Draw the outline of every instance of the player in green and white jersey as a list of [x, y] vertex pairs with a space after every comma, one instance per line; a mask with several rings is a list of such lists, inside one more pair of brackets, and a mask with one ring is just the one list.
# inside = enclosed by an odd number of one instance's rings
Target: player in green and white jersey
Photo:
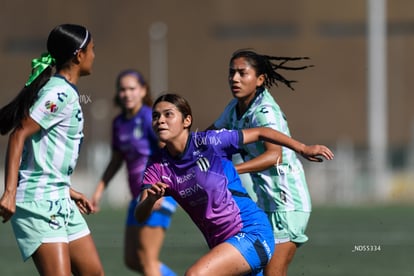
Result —
[[[271, 158], [276, 162], [270, 167], [258, 172], [254, 172], [250, 173], [252, 180], [253, 189], [257, 197], [257, 205], [267, 212], [284, 211], [296, 211], [311, 212], [311, 203], [302, 165], [295, 152], [282, 146], [281, 151], [281, 156], [277, 157], [279, 153]], [[237, 99], [233, 99], [225, 109], [221, 116], [214, 124], [216, 128], [241, 129], [257, 127], [268, 127], [280, 131], [286, 135], [290, 136], [288, 125], [284, 114], [267, 89], [259, 88], [255, 96], [250, 103], [247, 110], [239, 117], [237, 114]], [[262, 142], [256, 142], [244, 146], [244, 151], [241, 153], [243, 160], [248, 161], [257, 157], [266, 151], [266, 145]]]
[[[235, 165], [239, 174], [250, 173], [251, 183], [242, 182], [247, 186], [252, 185], [253, 195], [257, 199], [257, 203], [267, 214], [274, 231], [276, 246], [274, 254], [270, 262], [264, 270], [265, 275], [286, 275], [289, 264], [293, 258], [297, 248], [308, 240], [305, 231], [311, 211], [311, 200], [302, 164], [294, 152], [290, 149], [265, 142], [257, 142], [244, 146], [241, 156], [244, 162]], [[286, 62], [305, 58], [290, 58], [261, 55], [249, 50], [239, 50], [231, 56], [228, 80], [234, 99], [230, 101], [221, 115], [210, 128], [242, 129], [260, 127], [269, 127], [290, 136], [290, 133], [286, 117], [267, 89], [281, 82], [293, 90], [291, 84], [295, 81], [289, 81], [277, 72], [281, 69], [290, 70], [301, 70], [309, 66], [295, 67], [286, 66]], [[280, 63], [271, 62], [275, 60]]]
[[38, 93], [38, 98], [30, 109], [30, 117], [41, 126], [40, 130], [32, 135], [32, 139], [26, 140], [19, 171], [19, 185], [17, 189], [16, 202], [23, 202], [41, 200], [55, 200], [64, 197], [69, 197], [70, 177], [75, 167], [79, 152], [83, 136], [83, 117], [78, 95], [77, 88], [60, 75], [54, 75], [50, 79]]
[[[89, 31], [83, 26], [71, 24], [65, 24], [55, 27], [49, 34], [47, 44], [47, 52], [32, 61], [32, 73], [27, 82], [16, 98], [0, 110], [0, 133], [4, 135], [10, 132], [6, 160], [4, 193], [0, 199], [0, 214], [4, 222], [11, 220], [14, 233], [24, 261], [32, 258], [40, 275], [104, 275], [103, 268], [87, 224], [81, 213], [93, 213], [93, 206], [84, 195], [71, 188], [70, 176], [75, 168], [83, 135], [83, 118], [76, 85], [79, 78], [90, 74], [95, 57], [93, 40]], [[52, 76], [53, 67], [56, 67], [56, 74]]]

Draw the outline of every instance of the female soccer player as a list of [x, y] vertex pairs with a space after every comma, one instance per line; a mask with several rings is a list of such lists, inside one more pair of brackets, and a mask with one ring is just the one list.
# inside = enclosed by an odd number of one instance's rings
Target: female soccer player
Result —
[[[311, 210], [311, 201], [302, 164], [295, 154], [291, 149], [263, 141], [258, 141], [243, 147], [243, 158], [245, 162], [236, 165], [237, 171], [241, 173], [250, 173], [258, 205], [267, 215], [272, 225], [277, 246], [270, 262], [264, 270], [265, 275], [279, 276], [287, 275], [288, 266], [295, 254], [297, 248], [308, 240], [305, 233]], [[273, 86], [280, 82], [293, 89], [291, 85], [294, 81], [286, 80], [278, 71], [283, 70], [301, 70], [309, 66], [295, 67], [287, 66], [288, 61], [305, 59], [300, 57], [294, 58], [278, 57], [262, 55], [250, 50], [239, 50], [232, 55], [229, 65], [229, 85], [234, 98], [227, 106], [223, 112], [210, 129], [226, 128], [231, 129], [242, 129], [258, 127], [269, 127], [290, 136], [286, 117], [268, 90]]]
[[[2, 135], [12, 131], [9, 138], [6, 160], [5, 190], [0, 200], [0, 214], [5, 221], [11, 220], [16, 239], [24, 260], [31, 256], [40, 275], [104, 275], [103, 269], [88, 227], [80, 212], [89, 213], [94, 210], [86, 197], [71, 188], [70, 176], [75, 167], [83, 135], [83, 117], [76, 85], [79, 78], [91, 74], [95, 56], [93, 40], [89, 31], [83, 26], [68, 24], [56, 26], [50, 33], [47, 42], [47, 53], [32, 61], [32, 73], [26, 84], [16, 98], [0, 110], [0, 130]], [[52, 75], [52, 66], [56, 66], [56, 74]]]
[[307, 146], [269, 128], [255, 128], [236, 131], [226, 130], [199, 132], [190, 132], [192, 121], [191, 108], [185, 99], [175, 94], [168, 94], [158, 97], [153, 106], [153, 128], [159, 139], [165, 145], [160, 154], [151, 158], [144, 175], [142, 198], [135, 211], [135, 215], [138, 221], [144, 221], [151, 213], [152, 209], [157, 207], [159, 198], [170, 194], [189, 215], [203, 234], [211, 250], [188, 269], [185, 275], [245, 275], [249, 273], [256, 276], [269, 261], [274, 249], [274, 239], [270, 224], [265, 214], [247, 194], [232, 163], [228, 158], [244, 144], [264, 140], [290, 147], [311, 160], [320, 161], [319, 154], [328, 159], [334, 158], [332, 152], [323, 145]]
[[153, 152], [158, 150], [158, 140], [152, 129], [152, 101], [147, 83], [141, 74], [135, 70], [127, 70], [120, 72], [116, 80], [116, 87], [115, 104], [120, 107], [122, 111], [114, 120], [112, 126], [112, 150], [111, 159], [106, 168], [102, 177], [97, 186], [92, 198], [92, 203], [97, 210], [104, 190], [125, 160], [127, 165], [129, 187], [131, 199], [128, 210], [124, 242], [124, 257], [127, 267], [144, 275], [155, 275], [172, 276], [176, 274], [158, 259], [165, 235], [165, 230], [169, 227], [172, 215], [176, 208], [176, 202], [170, 197], [164, 198], [161, 208], [155, 211], [148, 220], [140, 224], [134, 219], [134, 210], [137, 203], [137, 198], [141, 190], [141, 186], [144, 170], [149, 157]]

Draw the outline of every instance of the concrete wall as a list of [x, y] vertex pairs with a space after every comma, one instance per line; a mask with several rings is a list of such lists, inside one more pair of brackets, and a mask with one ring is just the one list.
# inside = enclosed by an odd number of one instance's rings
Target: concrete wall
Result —
[[[309, 142], [334, 143], [338, 138], [346, 137], [363, 146], [367, 136], [366, 113], [367, 61], [366, 40], [366, 1], [359, 0], [267, 1], [224, 0], [196, 1], [183, 0], [171, 1], [104, 1], [100, 0], [82, 1], [19, 1], [2, 1], [0, 12], [0, 30], [1, 90], [0, 105], [4, 104], [12, 98], [25, 81], [30, 71], [30, 60], [41, 53], [48, 33], [55, 25], [65, 22], [73, 22], [87, 25], [95, 38], [97, 56], [93, 75], [81, 80], [79, 86], [81, 93], [85, 95], [84, 110], [87, 116], [87, 139], [99, 140], [108, 138], [108, 128], [104, 127], [115, 113], [111, 102], [114, 91], [114, 79], [119, 70], [129, 67], [137, 68], [153, 81], [157, 82], [157, 74], [150, 75], [149, 29], [154, 22], [163, 22], [167, 25], [168, 91], [184, 94], [191, 102], [195, 115], [195, 127], [204, 128], [216, 118], [231, 97], [226, 81], [228, 60], [232, 52], [239, 48], [251, 47], [263, 53], [284, 56], [310, 56], [314, 68], [297, 72], [288, 72], [286, 76], [299, 81], [294, 92], [281, 85], [271, 91], [283, 108], [289, 119], [293, 134], [297, 137]], [[410, 138], [410, 126], [413, 122], [414, 112], [411, 106], [414, 101], [410, 88], [412, 71], [414, 32], [414, 16], [410, 11], [414, 6], [414, 2], [407, 0], [388, 1], [388, 91], [389, 125], [390, 141], [392, 145], [406, 144]], [[163, 91], [153, 91], [154, 97]]]
[[[231, 98], [227, 83], [228, 61], [231, 54], [236, 49], [249, 47], [270, 55], [287, 56], [309, 56], [315, 67], [302, 71], [285, 73], [288, 78], [298, 80], [293, 92], [281, 84], [271, 91], [287, 115], [293, 136], [307, 143], [322, 143], [334, 146], [340, 141], [347, 141], [357, 148], [367, 148], [367, 85], [366, 0], [289, 0], [262, 0], [256, 1], [228, 0], [193, 1], [187, 0], [165, 1], [159, 0], [147, 1], [127, 0], [115, 1], [105, 0], [71, 1], [41, 0], [37, 1], [3, 0], [0, 4], [0, 106], [11, 100], [26, 80], [30, 71], [30, 61], [44, 51], [47, 35], [54, 26], [63, 23], [77, 23], [86, 25], [92, 33], [96, 46], [96, 59], [93, 75], [80, 79], [79, 88], [86, 120], [84, 145], [79, 166], [87, 170], [91, 160], [107, 153], [95, 153], [109, 142], [111, 121], [117, 111], [112, 104], [115, 77], [120, 70], [127, 68], [136, 68], [143, 72], [155, 88], [152, 92], [154, 97], [165, 91], [157, 91], [158, 87], [165, 87], [168, 91], [182, 94], [191, 102], [195, 117], [194, 128], [203, 129], [213, 122]], [[414, 119], [414, 95], [411, 90], [414, 58], [414, 0], [391, 0], [387, 6], [387, 18], [388, 34], [387, 41], [388, 121], [389, 147], [396, 149], [406, 149], [413, 139]], [[150, 28], [159, 21], [166, 25], [167, 67], [151, 74]], [[3, 136], [0, 140], [0, 155], [4, 156], [7, 138]], [[101, 163], [94, 166], [98, 178], [103, 168]], [[162, 84], [165, 72], [167, 83]]]

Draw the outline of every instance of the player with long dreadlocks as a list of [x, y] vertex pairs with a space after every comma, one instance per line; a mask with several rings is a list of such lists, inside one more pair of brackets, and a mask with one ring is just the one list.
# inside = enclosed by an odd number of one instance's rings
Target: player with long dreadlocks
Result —
[[[276, 244], [274, 255], [264, 271], [266, 275], [287, 275], [288, 266], [295, 254], [297, 248], [308, 240], [305, 233], [311, 210], [311, 201], [302, 164], [294, 152], [288, 148], [266, 142], [261, 141], [245, 145], [241, 154], [244, 162], [235, 165], [239, 174], [249, 173], [252, 180], [252, 189], [257, 200], [257, 204], [265, 211], [272, 225]], [[308, 59], [307, 57], [278, 57], [259, 54], [249, 49], [243, 49], [235, 52], [230, 59], [228, 81], [234, 98], [227, 106], [221, 115], [209, 129], [217, 129], [223, 128], [232, 129], [242, 129], [258, 127], [269, 127], [291, 136], [286, 117], [268, 90], [280, 82], [293, 90], [292, 84], [297, 81], [289, 80], [280, 74], [280, 70], [300, 70], [313, 66], [311, 65], [297, 67], [287, 66], [287, 62]]]

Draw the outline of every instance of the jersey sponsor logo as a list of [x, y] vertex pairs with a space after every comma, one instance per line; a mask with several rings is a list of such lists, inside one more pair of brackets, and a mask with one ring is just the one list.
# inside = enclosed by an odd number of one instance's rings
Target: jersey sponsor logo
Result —
[[194, 170], [190, 170], [189, 173], [183, 176], [177, 176], [176, 179], [178, 184], [181, 184], [195, 178], [196, 174], [195, 176], [195, 172]]
[[45, 106], [48, 111], [52, 113], [54, 113], [58, 110], [58, 106], [52, 101], [49, 100], [45, 102]]
[[206, 157], [202, 157], [198, 159], [197, 162], [196, 162], [201, 171], [206, 172], [207, 172], [210, 167], [210, 163], [208, 159]]
[[202, 186], [200, 184], [196, 183], [196, 184], [190, 187], [180, 190], [179, 189], [179, 194], [181, 198], [186, 198], [191, 196], [195, 194], [201, 190], [204, 190]]

